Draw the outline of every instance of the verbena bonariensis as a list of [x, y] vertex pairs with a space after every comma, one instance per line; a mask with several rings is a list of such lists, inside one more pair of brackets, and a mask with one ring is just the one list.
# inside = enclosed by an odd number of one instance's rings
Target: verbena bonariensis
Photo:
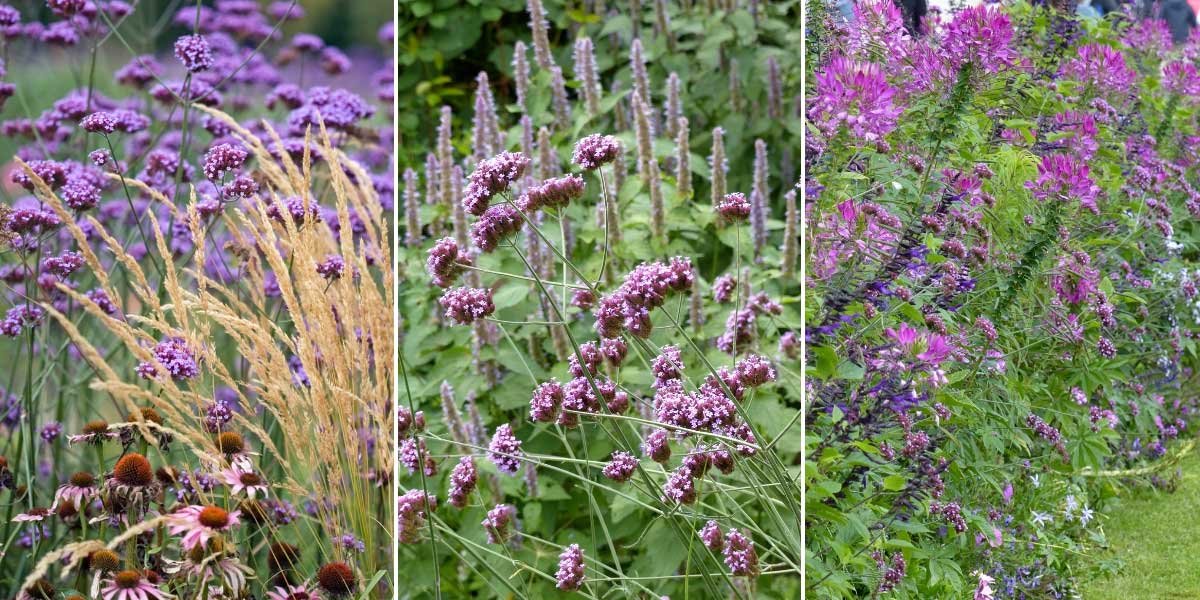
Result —
[[[172, 13], [116, 1], [53, 0], [0, 6], [4, 148], [17, 157], [4, 168], [0, 226], [0, 355], [12, 358], [0, 378], [6, 440], [0, 447], [0, 487], [6, 509], [0, 531], [0, 591], [14, 597], [162, 598], [212, 596], [289, 598], [392, 594], [391, 555], [395, 502], [388, 496], [392, 474], [392, 266], [385, 216], [391, 208], [390, 139], [391, 66], [376, 50], [345, 52], [310, 33], [284, 34], [310, 25], [299, 2], [198, 2]], [[390, 28], [382, 29], [379, 43], [390, 50]]]
[[827, 17], [812, 33], [821, 43], [813, 64], [805, 185], [808, 346], [806, 480], [808, 563], [807, 592], [812, 597], [1064, 597], [1075, 593], [1089, 565], [1079, 559], [1104, 535], [1095, 525], [1113, 478], [1159, 484], [1160, 459], [1193, 423], [1194, 345], [1199, 326], [1191, 229], [1181, 226], [1200, 210], [1194, 185], [1196, 87], [1187, 65], [1196, 52], [1195, 42], [1172, 48], [1161, 24], [1133, 19], [1084, 25], [1048, 7], [983, 5], [928, 19], [926, 35], [910, 38], [893, 3], [870, 1], [858, 5], [850, 22]]
[[[576, 42], [550, 48], [551, 22], [566, 26], [558, 6], [527, 3], [532, 32], [467, 84], [476, 92], [461, 123], [450, 105], [429, 116], [430, 135], [414, 142], [405, 180], [401, 363], [407, 386], [401, 447], [411, 450], [399, 481], [406, 509], [401, 560], [443, 565], [435, 577], [410, 577], [413, 593], [466, 595], [486, 581], [500, 581], [501, 593], [535, 596], [561, 590], [586, 596], [657, 597], [690, 593], [713, 597], [799, 596], [801, 560], [799, 363], [798, 184], [791, 158], [799, 153], [799, 64], [782, 49], [776, 25], [799, 15], [799, 3], [761, 3], [751, 13], [697, 6], [690, 13], [669, 2], [631, 15], [637, 25], [610, 37], [595, 26], [581, 27]], [[721, 29], [748, 26], [714, 77], [686, 73], [671, 60], [718, 60], [692, 51], [705, 38], [690, 30], [703, 20]], [[482, 571], [454, 579], [448, 565], [464, 563]], [[707, 94], [722, 94], [729, 102], [706, 113]], [[421, 499], [431, 497], [447, 508], [421, 512]]]

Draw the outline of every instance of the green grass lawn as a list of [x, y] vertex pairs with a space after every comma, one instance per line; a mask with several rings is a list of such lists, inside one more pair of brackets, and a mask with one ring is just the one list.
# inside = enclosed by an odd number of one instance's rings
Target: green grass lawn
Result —
[[1200, 599], [1200, 451], [1194, 451], [1177, 465], [1182, 471], [1182, 481], [1176, 493], [1133, 492], [1106, 511], [1111, 517], [1105, 525], [1105, 530], [1117, 558], [1124, 562], [1124, 567], [1119, 575], [1084, 583], [1082, 598], [1086, 600], [1167, 599]]

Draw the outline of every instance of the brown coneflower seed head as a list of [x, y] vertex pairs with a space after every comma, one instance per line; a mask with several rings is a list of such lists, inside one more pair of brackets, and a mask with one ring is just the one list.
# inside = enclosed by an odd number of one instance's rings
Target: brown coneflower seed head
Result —
[[[140, 409], [141, 419], [150, 422], [160, 425], [164, 422], [157, 411], [150, 407], [145, 407]], [[132, 413], [126, 417], [126, 422], [135, 422], [139, 420], [137, 414]]]
[[120, 567], [120, 558], [113, 550], [101, 549], [91, 553], [88, 558], [91, 568], [94, 570], [106, 572], [110, 571], [114, 571]]
[[119, 459], [114, 468], [114, 476], [118, 482], [127, 485], [140, 487], [148, 485], [154, 480], [154, 472], [149, 462], [142, 454], [130, 453]]
[[155, 470], [155, 476], [158, 481], [164, 485], [171, 485], [177, 483], [178, 479], [177, 471], [173, 467], [165, 466]]
[[264, 480], [258, 475], [251, 472], [245, 472], [240, 475], [239, 479], [242, 484], [248, 486], [256, 486], [261, 484]]
[[53, 585], [45, 579], [39, 579], [30, 584], [26, 590], [29, 597], [39, 600], [51, 600], [54, 596], [56, 591]]
[[105, 434], [108, 429], [108, 423], [102, 420], [98, 420], [87, 423], [83, 426], [82, 431], [84, 434], [91, 435]]
[[70, 482], [73, 486], [80, 487], [92, 487], [95, 483], [95, 476], [88, 472], [81, 471], [73, 474], [70, 478]]
[[142, 575], [139, 571], [133, 570], [125, 570], [118, 573], [114, 576], [114, 582], [118, 588], [127, 589], [131, 589], [137, 587], [142, 579]]
[[198, 522], [208, 528], [218, 529], [226, 527], [229, 523], [230, 517], [228, 512], [216, 506], [207, 506], [198, 513]]
[[345, 596], [351, 594], [356, 586], [355, 576], [351, 567], [341, 562], [332, 562], [321, 567], [317, 574], [317, 581], [322, 589], [334, 596]]
[[56, 515], [62, 519], [65, 519], [76, 516], [78, 512], [74, 505], [69, 502], [61, 502], [56, 509]]
[[264, 506], [256, 500], [252, 499], [246, 499], [241, 502], [239, 506], [241, 513], [250, 523], [261, 525], [270, 521], [270, 515]]
[[161, 580], [159, 575], [156, 571], [149, 569], [143, 570], [143, 577], [147, 582], [151, 584], [156, 585], [160, 584]]
[[245, 448], [245, 443], [243, 437], [239, 434], [235, 432], [223, 432], [218, 435], [216, 442], [217, 447], [221, 452], [227, 455], [237, 454], [243, 452]]
[[22, 497], [26, 494], [27, 490], [27, 485], [22, 484], [13, 489], [13, 497]]
[[207, 546], [198, 544], [189, 549], [188, 556], [189, 560], [194, 564], [200, 564], [208, 555]]
[[300, 560], [300, 549], [290, 544], [279, 542], [271, 545], [268, 550], [268, 563], [272, 571], [281, 571], [289, 569], [295, 566]]
[[2, 456], [0, 456], [0, 470], [7, 469], [8, 467], [8, 461], [6, 457]]

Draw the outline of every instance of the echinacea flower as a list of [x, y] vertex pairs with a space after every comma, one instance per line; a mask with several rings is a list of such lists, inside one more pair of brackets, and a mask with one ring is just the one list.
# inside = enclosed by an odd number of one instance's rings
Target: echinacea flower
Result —
[[222, 590], [228, 590], [235, 597], [239, 597], [246, 588], [248, 577], [254, 574], [254, 570], [234, 557], [226, 555], [206, 556], [197, 561], [192, 555], [182, 561], [166, 561], [165, 571], [169, 574], [181, 575], [191, 580], [204, 582], [210, 598], [218, 596]]
[[17, 515], [11, 520], [14, 522], [40, 522], [53, 514], [49, 509], [35, 507], [30, 509], [26, 512]]
[[288, 585], [286, 586], [278, 586], [273, 589], [266, 592], [266, 597], [270, 600], [319, 600], [320, 596], [316, 591], [309, 590], [303, 585]]
[[165, 600], [173, 597], [150, 582], [139, 572], [134, 570], [126, 570], [117, 573], [108, 580], [101, 591], [101, 600]]
[[353, 569], [343, 562], [332, 562], [323, 566], [318, 570], [316, 579], [322, 590], [335, 597], [342, 597], [351, 595], [357, 586], [357, 579]]
[[221, 472], [222, 479], [231, 489], [232, 495], [244, 494], [251, 499], [255, 499], [260, 494], [265, 498], [268, 494], [268, 487], [263, 477], [253, 471], [240, 468], [235, 466]]
[[128, 453], [119, 459], [113, 468], [112, 475], [105, 480], [101, 493], [106, 505], [121, 506], [125, 514], [140, 515], [158, 496], [161, 491], [161, 485], [157, 482], [153, 469], [145, 456], [135, 453]]
[[180, 545], [187, 551], [197, 547], [203, 547], [213, 538], [222, 532], [228, 531], [239, 524], [240, 511], [229, 512], [216, 506], [189, 505], [172, 514], [168, 524], [168, 529], [172, 535], [183, 535]]
[[86, 503], [96, 496], [98, 492], [95, 476], [88, 472], [82, 471], [73, 474], [68, 482], [57, 489], [52, 508], [57, 508], [60, 502], [70, 504], [78, 511]]

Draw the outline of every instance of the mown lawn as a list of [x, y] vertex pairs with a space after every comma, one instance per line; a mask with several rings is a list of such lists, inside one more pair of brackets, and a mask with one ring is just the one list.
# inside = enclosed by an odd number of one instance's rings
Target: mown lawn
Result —
[[1183, 478], [1178, 490], [1174, 494], [1143, 492], [1132, 493], [1108, 511], [1112, 518], [1105, 524], [1105, 530], [1116, 554], [1125, 564], [1119, 575], [1085, 583], [1082, 596], [1086, 600], [1165, 599], [1200, 598], [1200, 451], [1194, 451], [1179, 464]]

